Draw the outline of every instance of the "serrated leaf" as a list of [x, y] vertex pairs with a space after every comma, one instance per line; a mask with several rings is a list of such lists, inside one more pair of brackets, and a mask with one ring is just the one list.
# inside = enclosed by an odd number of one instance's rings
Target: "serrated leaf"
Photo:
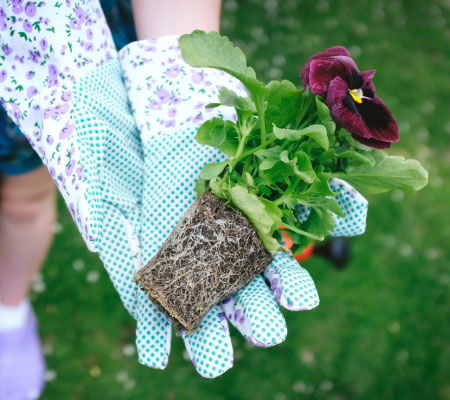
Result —
[[220, 174], [228, 164], [230, 162], [226, 161], [222, 161], [224, 162], [214, 162], [206, 164], [203, 168], [200, 173], [200, 178], [206, 180], [210, 180], [220, 175]]
[[182, 55], [185, 61], [193, 67], [206, 68], [208, 67], [221, 69], [225, 69], [253, 78], [257, 77], [253, 68], [247, 66], [246, 58], [242, 50], [235, 46], [226, 36], [222, 36], [218, 33], [213, 31], [208, 33], [200, 30], [196, 30], [189, 34], [182, 35], [179, 39], [179, 43]]
[[419, 190], [426, 186], [428, 182], [428, 173], [417, 160], [410, 159], [406, 160], [400, 156], [388, 156], [386, 152], [378, 150], [372, 152], [375, 163], [373, 166], [366, 164], [349, 164], [344, 173], [335, 173], [334, 176], [341, 178], [353, 185], [359, 190], [371, 193], [379, 193], [394, 189], [399, 189], [408, 192], [414, 192]]
[[224, 36], [220, 36], [218, 32], [207, 32], [196, 30], [190, 34], [182, 35], [179, 40], [180, 49], [183, 57], [186, 62], [193, 67], [208, 68], [215, 68], [228, 73], [241, 81], [254, 98], [262, 98], [266, 92], [266, 88], [256, 78], [255, 72], [252, 67], [248, 67], [244, 53]]
[[237, 185], [231, 188], [230, 193], [233, 205], [244, 213], [248, 218], [254, 227], [261, 241], [269, 252], [273, 253], [280, 249], [280, 244], [272, 237], [271, 233], [272, 227], [276, 222], [273, 218], [274, 215], [272, 211], [268, 211], [264, 203], [260, 198], [253, 194], [249, 193], [246, 187]]
[[327, 150], [329, 146], [329, 142], [325, 126], [315, 124], [299, 130], [278, 128], [279, 127], [274, 126], [273, 131], [275, 135], [278, 139], [292, 141], [298, 141], [306, 136], [317, 142], [321, 147]]

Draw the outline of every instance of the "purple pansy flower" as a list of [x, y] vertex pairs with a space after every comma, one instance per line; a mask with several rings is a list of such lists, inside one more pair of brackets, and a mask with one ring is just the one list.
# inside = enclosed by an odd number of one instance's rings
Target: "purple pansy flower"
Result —
[[324, 97], [335, 121], [352, 134], [354, 139], [368, 146], [376, 148], [389, 148], [392, 142], [399, 142], [398, 126], [390, 111], [375, 94], [375, 88], [372, 82], [375, 70], [360, 72], [355, 63], [350, 57], [347, 49], [338, 45], [313, 55], [307, 62], [300, 73], [301, 78], [305, 87], [310, 87], [312, 93]]

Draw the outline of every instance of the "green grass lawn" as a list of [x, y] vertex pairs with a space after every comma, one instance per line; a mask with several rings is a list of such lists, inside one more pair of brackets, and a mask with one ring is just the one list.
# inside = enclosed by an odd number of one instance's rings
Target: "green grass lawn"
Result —
[[243, 47], [261, 79], [285, 78], [299, 82], [298, 73], [309, 55], [333, 45], [343, 45], [349, 48], [361, 70], [377, 68], [375, 80], [378, 94], [392, 110], [401, 128], [401, 143], [393, 145], [392, 152], [419, 159], [430, 172], [430, 186], [413, 196], [397, 192], [370, 197], [367, 234], [351, 240], [352, 256], [347, 269], [338, 272], [326, 261], [316, 258], [304, 263], [315, 281], [321, 298], [321, 305], [313, 311], [300, 313], [285, 312], [289, 333], [285, 343], [270, 349], [253, 348], [234, 331], [235, 367], [217, 380], [202, 379], [186, 358], [182, 340], [174, 336], [170, 361], [166, 371], [152, 370], [139, 365], [133, 346], [135, 323], [123, 308], [96, 255], [87, 251], [63, 203], [59, 202], [59, 227], [52, 250], [33, 292], [48, 362], [48, 384], [43, 400], [178, 399], [256, 399], [260, 400], [323, 399], [339, 400], [352, 399], [450, 399], [450, 219], [449, 215], [450, 139], [450, 6], [449, 0], [385, 0], [381, 1], [319, 0], [224, 0], [223, 32]]

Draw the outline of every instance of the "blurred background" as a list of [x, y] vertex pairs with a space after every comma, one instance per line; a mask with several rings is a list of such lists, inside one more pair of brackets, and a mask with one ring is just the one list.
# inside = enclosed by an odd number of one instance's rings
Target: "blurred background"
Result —
[[223, 0], [222, 32], [243, 48], [261, 80], [286, 78], [301, 85], [297, 74], [310, 55], [334, 45], [346, 45], [361, 70], [378, 69], [374, 80], [378, 94], [392, 111], [400, 126], [401, 143], [393, 145], [391, 152], [420, 160], [430, 172], [430, 184], [415, 196], [398, 191], [369, 197], [368, 229], [365, 235], [351, 240], [351, 259], [346, 269], [338, 271], [327, 261], [317, 257], [303, 263], [315, 281], [322, 302], [314, 311], [298, 313], [284, 311], [289, 332], [285, 343], [270, 349], [253, 348], [234, 330], [235, 365], [225, 375], [212, 381], [201, 378], [188, 360], [181, 338], [174, 336], [169, 364], [165, 371], [151, 370], [138, 364], [133, 342], [135, 323], [124, 309], [96, 255], [87, 251], [61, 199], [53, 247], [42, 273], [34, 283], [33, 292], [48, 364], [47, 387], [43, 400], [114, 399], [257, 399], [261, 400], [324, 399], [338, 400], [355, 399], [450, 399], [450, 219], [449, 215], [450, 185], [450, 10], [450, 0], [302, 0]]

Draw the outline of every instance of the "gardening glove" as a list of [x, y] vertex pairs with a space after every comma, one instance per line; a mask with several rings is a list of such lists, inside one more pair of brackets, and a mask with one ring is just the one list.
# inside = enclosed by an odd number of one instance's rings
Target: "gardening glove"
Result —
[[[205, 105], [216, 102], [219, 89], [224, 86], [246, 96], [242, 86], [233, 78], [223, 72], [211, 69], [194, 69], [185, 63], [179, 50], [177, 37], [172, 36], [157, 39], [135, 42], [121, 50], [120, 56], [131, 105], [141, 135], [145, 164], [143, 203], [143, 219], [141, 236], [143, 265], [155, 255], [190, 204], [195, 200], [195, 183], [205, 163], [223, 161], [226, 157], [216, 149], [198, 144], [196, 140], [196, 131], [204, 121], [215, 116], [235, 119], [234, 112], [229, 108], [205, 109]], [[233, 365], [233, 352], [228, 328], [227, 319], [243, 334], [250, 343], [263, 347], [276, 345], [285, 339], [287, 332], [286, 324], [276, 302], [291, 310], [308, 310], [317, 306], [319, 301], [316, 289], [310, 275], [289, 254], [279, 252], [264, 274], [271, 282], [271, 289], [267, 286], [263, 277], [259, 276], [221, 305], [212, 307], [193, 334], [181, 332], [188, 353], [198, 372], [205, 377], [217, 377]], [[142, 291], [139, 295], [139, 304], [146, 305], [141, 314], [154, 323], [151, 328], [138, 324], [138, 337], [147, 338], [138, 342], [139, 362], [153, 367], [164, 368], [169, 354], [169, 346], [164, 344], [170, 339], [170, 324], [163, 325], [161, 312], [148, 301], [147, 294]], [[165, 351], [165, 358], [157, 357]]]
[[[3, 2], [0, 11], [0, 96], [4, 107], [24, 133], [49, 170], [89, 248], [98, 252], [125, 306], [134, 318], [148, 318], [150, 312], [144, 315], [145, 305], [140, 304], [133, 276], [140, 265], [140, 250], [139, 241], [143, 164], [140, 139], [129, 106], [117, 53], [99, 3], [95, 0], [74, 3], [50, 1], [24, 4], [20, 1]], [[144, 330], [147, 322], [139, 321], [139, 326]]]

